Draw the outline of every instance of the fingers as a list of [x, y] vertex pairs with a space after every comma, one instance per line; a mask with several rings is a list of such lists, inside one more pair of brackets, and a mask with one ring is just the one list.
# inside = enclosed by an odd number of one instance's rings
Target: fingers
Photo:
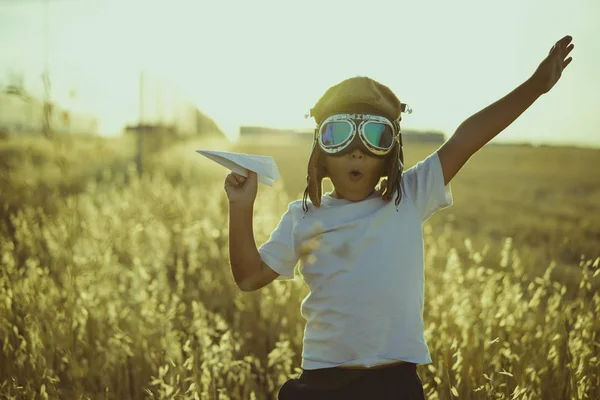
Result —
[[225, 186], [238, 186], [242, 184], [246, 181], [246, 178], [236, 173], [232, 172], [226, 176]]
[[562, 47], [566, 47], [572, 40], [573, 39], [572, 36], [568, 35], [567, 35], [561, 39], [556, 43], [559, 43]]
[[563, 51], [561, 56], [562, 66], [562, 70], [563, 70], [570, 64], [573, 59], [574, 58], [570, 57], [566, 58], [569, 54], [574, 48], [574, 44], [571, 43], [571, 44], [567, 46], [564, 52]]
[[572, 57], [566, 58], [571, 52], [574, 48], [574, 44], [570, 43], [573, 38], [568, 35], [556, 42], [550, 51], [550, 56], [557, 57], [561, 67], [561, 70], [563, 70], [571, 63]]
[[248, 177], [247, 179], [251, 181], [257, 180], [257, 173], [253, 171], [249, 170], [248, 171]]
[[574, 44], [571, 43], [569, 46], [567, 46], [566, 50], [567, 54], [574, 49]]
[[233, 177], [235, 178], [238, 183], [243, 183], [245, 182], [247, 178], [241, 175], [236, 173], [232, 173]]
[[567, 35], [555, 43], [553, 47], [551, 48], [550, 53], [557, 51], [564, 51], [564, 49], [566, 49], [568, 54], [573, 48], [575, 44], [571, 44], [572, 38], [573, 40], [572, 36], [568, 35]]
[[558, 41], [555, 45], [556, 48], [562, 52], [565, 57], [574, 47], [574, 44], [570, 42], [572, 41], [572, 36], [565, 36], [565, 37]]
[[563, 49], [567, 47], [569, 45], [573, 38], [570, 36], [568, 35], [557, 41], [553, 47], [553, 50]]
[[243, 186], [246, 181], [252, 182], [251, 184], [257, 180], [257, 174], [253, 171], [248, 171], [248, 177], [245, 177], [237, 173], [233, 172], [227, 175], [225, 182], [225, 187], [232, 186], [239, 187]]

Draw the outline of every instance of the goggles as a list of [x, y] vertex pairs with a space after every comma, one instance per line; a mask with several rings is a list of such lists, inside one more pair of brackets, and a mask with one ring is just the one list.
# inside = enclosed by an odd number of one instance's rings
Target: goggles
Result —
[[400, 129], [398, 120], [394, 125], [391, 121], [384, 117], [366, 114], [336, 114], [327, 118], [320, 124], [315, 133], [319, 144], [323, 151], [330, 154], [334, 154], [342, 151], [350, 145], [357, 134], [366, 148], [372, 153], [376, 155], [384, 155], [389, 153], [396, 142], [402, 145], [400, 137]]

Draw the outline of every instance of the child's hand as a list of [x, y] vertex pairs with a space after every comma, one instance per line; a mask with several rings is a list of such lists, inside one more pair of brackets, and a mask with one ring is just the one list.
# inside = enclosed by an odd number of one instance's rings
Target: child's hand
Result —
[[572, 60], [572, 57], [565, 59], [574, 47], [574, 44], [570, 44], [573, 38], [570, 36], [565, 36], [554, 45], [551, 49], [548, 56], [543, 60], [531, 78], [537, 91], [541, 94], [547, 93], [558, 81], [561, 76], [563, 70], [569, 65]]
[[233, 204], [241, 206], [252, 206], [257, 196], [257, 174], [250, 170], [247, 178], [233, 172], [227, 175], [224, 186], [226, 192], [229, 199], [230, 204]]

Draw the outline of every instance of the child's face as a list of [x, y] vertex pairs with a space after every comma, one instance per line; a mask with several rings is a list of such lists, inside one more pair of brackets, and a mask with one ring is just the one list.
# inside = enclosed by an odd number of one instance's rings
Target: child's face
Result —
[[[384, 173], [385, 163], [385, 158], [374, 156], [364, 149], [357, 146], [349, 152], [340, 156], [325, 155], [324, 162], [326, 169], [335, 189], [333, 196], [337, 198], [341, 198], [353, 201], [359, 201], [364, 199], [372, 193], [376, 185]], [[352, 173], [359, 172], [360, 174]]]

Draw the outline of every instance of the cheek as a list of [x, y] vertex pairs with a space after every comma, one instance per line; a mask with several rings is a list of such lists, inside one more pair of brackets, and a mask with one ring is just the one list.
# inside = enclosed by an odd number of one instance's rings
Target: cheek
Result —
[[334, 174], [339, 171], [341, 170], [341, 164], [339, 159], [336, 159], [332, 157], [327, 157], [323, 159], [322, 168], [323, 166], [323, 171], [325, 175], [331, 177], [332, 173]]
[[378, 160], [374, 163], [373, 167], [373, 171], [376, 171], [376, 174], [380, 176], [386, 172], [389, 164], [386, 158], [382, 160]]

